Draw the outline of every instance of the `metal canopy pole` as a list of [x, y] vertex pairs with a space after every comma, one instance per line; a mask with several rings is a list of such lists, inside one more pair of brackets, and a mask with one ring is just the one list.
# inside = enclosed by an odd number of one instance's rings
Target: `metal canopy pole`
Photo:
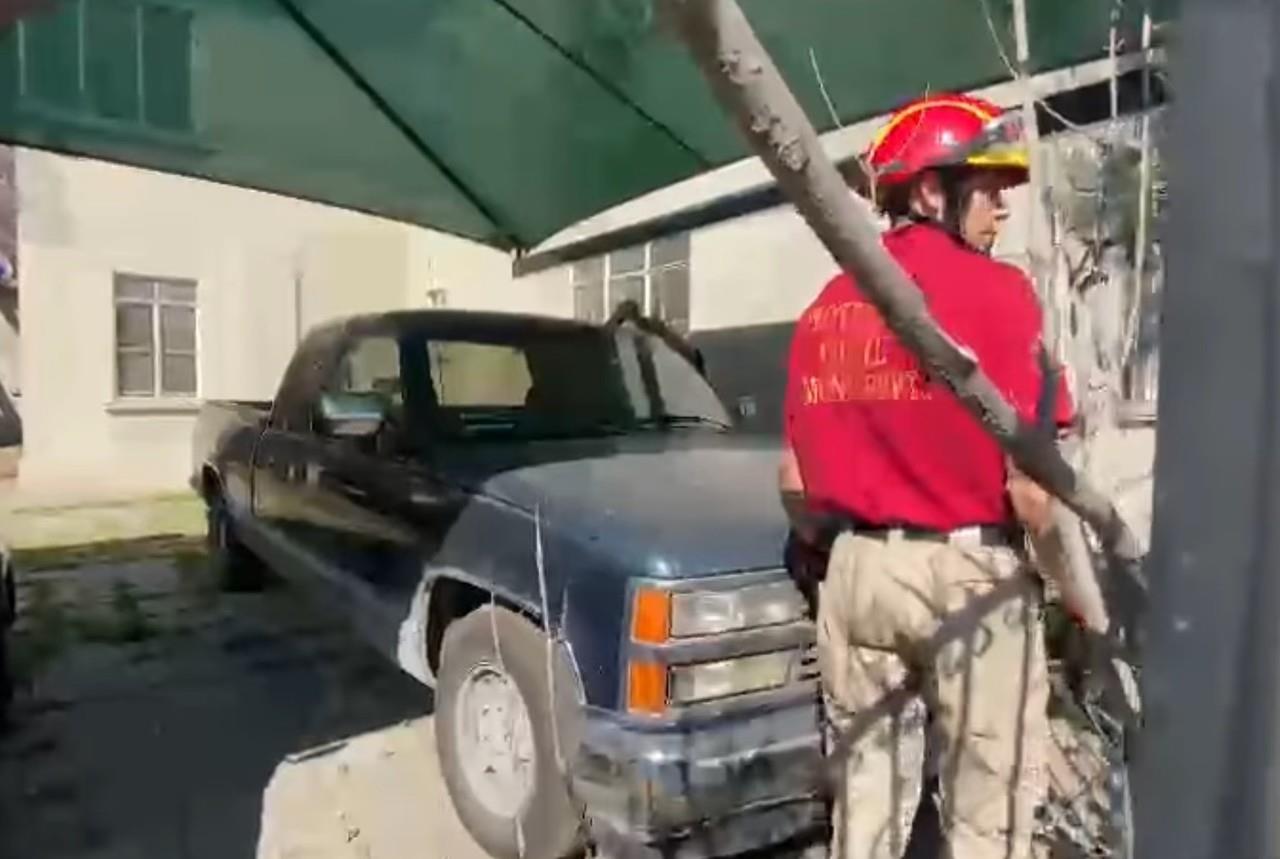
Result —
[[1165, 242], [1168, 271], [1162, 294], [1159, 411], [1152, 560], [1152, 598], [1143, 682], [1145, 719], [1135, 783], [1139, 859], [1271, 859], [1280, 855], [1280, 164], [1280, 6], [1273, 0], [1182, 0], [1174, 60], [1170, 146], [1171, 186], [1176, 192]]
[[1020, 87], [1024, 130], [1029, 155], [1027, 249], [1031, 278], [1041, 293], [1045, 307], [1044, 314], [1046, 335], [1053, 340], [1052, 345], [1056, 353], [1060, 351], [1058, 324], [1060, 316], [1054, 273], [1051, 269], [1052, 250], [1049, 246], [1049, 215], [1045, 195], [1045, 156], [1039, 145], [1040, 141], [1035, 92], [1030, 73], [1030, 48], [1026, 0], [1013, 0], [1016, 71]]
[[735, 120], [742, 134], [838, 264], [855, 278], [890, 328], [935, 377], [944, 381], [1020, 467], [1095, 529], [1110, 560], [1116, 581], [1139, 582], [1140, 547], [1111, 502], [1065, 462], [1051, 437], [1024, 423], [981, 369], [972, 353], [952, 341], [933, 320], [918, 288], [883, 248], [878, 231], [859, 209], [850, 190], [821, 147], [815, 131], [734, 0], [659, 0], [660, 10], [684, 42], [724, 108]]

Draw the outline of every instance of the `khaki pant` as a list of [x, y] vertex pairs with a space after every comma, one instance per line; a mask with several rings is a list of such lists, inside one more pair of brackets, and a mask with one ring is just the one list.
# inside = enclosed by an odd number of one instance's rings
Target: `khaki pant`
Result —
[[830, 729], [830, 750], [837, 777], [831, 859], [864, 859], [903, 856], [926, 769], [938, 775], [940, 819], [948, 856], [954, 859], [1028, 859], [1036, 809], [1043, 799], [1048, 687], [1039, 611], [1041, 585], [1014, 549], [844, 535], [836, 541], [820, 596], [817, 639]]

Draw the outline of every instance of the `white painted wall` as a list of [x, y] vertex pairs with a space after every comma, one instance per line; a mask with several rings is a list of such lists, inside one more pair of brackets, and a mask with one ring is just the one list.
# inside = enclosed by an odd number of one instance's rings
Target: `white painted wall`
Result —
[[568, 273], [561, 269], [556, 277], [530, 277], [513, 280], [511, 256], [479, 244], [438, 232], [410, 228], [410, 290], [406, 300], [409, 306], [425, 306], [430, 290], [444, 290], [448, 308], [458, 309], [511, 312], [564, 317], [572, 315], [572, 295], [567, 286]]
[[691, 308], [691, 328], [697, 331], [795, 320], [837, 270], [837, 266], [798, 214], [787, 205], [702, 228], [690, 236]]
[[556, 300], [535, 290], [511, 292], [510, 258], [502, 252], [385, 219], [230, 186], [35, 151], [19, 150], [21, 292], [24, 444], [18, 483], [25, 495], [63, 499], [103, 497], [180, 489], [189, 475], [191, 431], [199, 401], [119, 400], [115, 398], [113, 272], [191, 279], [198, 282], [199, 392], [201, 398], [266, 399], [272, 397], [299, 333], [317, 323], [345, 314], [423, 305], [427, 288], [446, 288], [451, 306], [555, 311]]

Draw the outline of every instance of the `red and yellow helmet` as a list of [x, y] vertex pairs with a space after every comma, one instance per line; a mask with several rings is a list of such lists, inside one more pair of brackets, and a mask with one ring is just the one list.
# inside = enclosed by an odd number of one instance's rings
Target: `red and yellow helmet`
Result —
[[985, 100], [959, 94], [940, 94], [919, 99], [897, 110], [878, 132], [862, 159], [877, 190], [906, 183], [925, 170], [953, 166], [964, 166], [1008, 171], [1010, 186], [1026, 182], [1029, 166], [1020, 113], [1008, 112]]

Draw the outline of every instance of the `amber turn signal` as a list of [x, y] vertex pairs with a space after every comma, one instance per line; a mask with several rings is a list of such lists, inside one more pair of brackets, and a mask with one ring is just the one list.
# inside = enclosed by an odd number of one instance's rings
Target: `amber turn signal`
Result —
[[632, 618], [632, 639], [637, 642], [652, 644], [663, 644], [669, 639], [671, 618], [671, 596], [667, 591], [649, 588], [644, 588], [636, 591], [634, 600]]
[[665, 712], [667, 703], [667, 671], [664, 665], [654, 662], [630, 662], [628, 673], [627, 696], [627, 703], [629, 712], [656, 715]]

